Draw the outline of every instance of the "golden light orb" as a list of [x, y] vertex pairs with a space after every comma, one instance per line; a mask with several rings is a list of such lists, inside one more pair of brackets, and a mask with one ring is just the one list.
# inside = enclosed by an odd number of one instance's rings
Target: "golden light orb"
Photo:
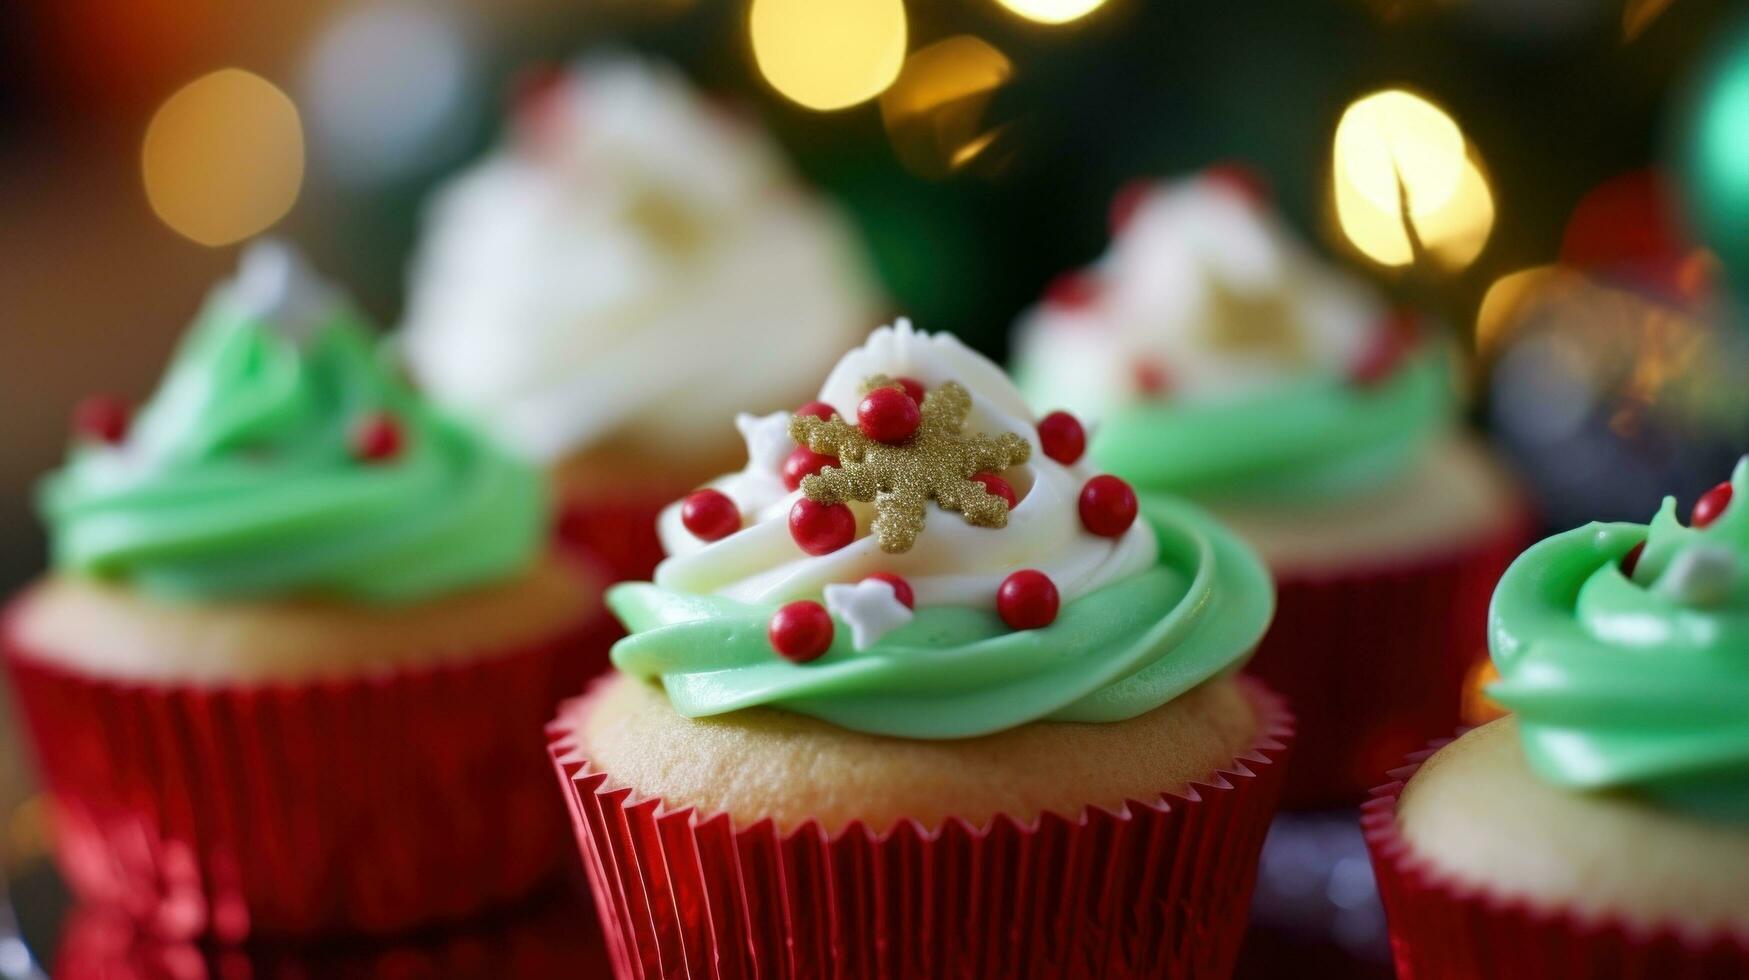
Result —
[[1022, 17], [1035, 22], [1053, 25], [1067, 23], [1083, 17], [1104, 4], [1106, 0], [998, 0], [1001, 6]]
[[903, 0], [753, 0], [748, 18], [754, 57], [762, 76], [781, 94], [806, 108], [827, 111], [851, 107], [880, 95], [897, 77], [905, 59], [908, 29]]
[[1474, 261], [1485, 245], [1495, 220], [1495, 203], [1479, 156], [1450, 115], [1426, 99], [1406, 91], [1395, 89], [1371, 94], [1352, 103], [1338, 124], [1333, 144], [1332, 188], [1338, 221], [1347, 239], [1366, 257], [1384, 266], [1407, 266], [1422, 258], [1445, 270], [1460, 270]]
[[986, 120], [987, 108], [998, 90], [1014, 78], [1014, 67], [1008, 58], [986, 41], [971, 35], [956, 35], [910, 53], [897, 80], [880, 97], [881, 114], [897, 156], [908, 169], [927, 177], [943, 177], [971, 163], [995, 142], [1003, 128]]
[[304, 138], [297, 108], [282, 91], [258, 75], [229, 67], [198, 78], [177, 91], [159, 107], [148, 125], [142, 146], [142, 174], [148, 202], [159, 218], [178, 233], [202, 245], [222, 246], [256, 235], [282, 218], [297, 200], [304, 172]]

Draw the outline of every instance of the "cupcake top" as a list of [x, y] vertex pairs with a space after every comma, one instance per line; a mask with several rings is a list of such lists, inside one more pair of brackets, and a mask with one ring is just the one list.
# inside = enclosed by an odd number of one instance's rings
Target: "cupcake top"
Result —
[[1454, 401], [1444, 352], [1423, 340], [1413, 319], [1393, 313], [1374, 295], [1302, 249], [1249, 184], [1228, 171], [1212, 171], [1182, 181], [1137, 187], [1122, 195], [1114, 211], [1115, 237], [1107, 253], [1088, 269], [1060, 279], [1018, 327], [1016, 377], [1034, 406], [1069, 409], [1099, 423], [1090, 451], [1099, 464], [1149, 489], [1205, 496], [1294, 499], [1349, 495], [1403, 471], [1451, 418]]
[[1749, 457], [1731, 476], [1697, 501], [1686, 526], [1677, 518], [1675, 499], [1667, 497], [1649, 525], [1595, 523], [1549, 538], [1526, 551], [1504, 575], [1495, 593], [1490, 618], [1490, 646], [1501, 678], [1488, 693], [1515, 712], [1525, 752], [1535, 773], [1563, 787], [1587, 790], [1624, 789], [1702, 816], [1749, 822], [1749, 507], [1733, 500], [1749, 494]]
[[204, 600], [318, 594], [365, 602], [403, 602], [503, 579], [525, 570], [539, 551], [546, 531], [546, 493], [539, 475], [420, 401], [388, 365], [361, 319], [335, 290], [312, 279], [297, 255], [279, 244], [261, 243], [246, 251], [238, 278], [214, 289], [159, 388], [131, 424], [117, 407], [88, 412], [67, 465], [46, 479], [39, 496], [57, 570], [121, 582], [157, 597]]
[[660, 679], [679, 712], [700, 717], [757, 705], [785, 708], [864, 732], [920, 738], [970, 738], [1037, 720], [1114, 721], [1139, 715], [1242, 662], [1268, 623], [1274, 594], [1259, 560], [1230, 534], [1193, 507], [1162, 498], [1139, 505], [1128, 485], [1089, 466], [1073, 418], [1037, 421], [1001, 370], [948, 335], [917, 332], [903, 319], [843, 357], [811, 403], [794, 412], [737, 418], [748, 444], [748, 465], [665, 510], [658, 526], [669, 556], [652, 582], [616, 586], [607, 601], [632, 633], [613, 648], [614, 664], [636, 676]]
[[733, 438], [727, 423], [737, 409], [780, 407], [791, 402], [864, 330], [875, 309], [862, 261], [845, 221], [824, 205], [800, 194], [773, 146], [745, 122], [701, 100], [669, 69], [621, 58], [582, 63], [523, 100], [510, 141], [437, 195], [426, 218], [426, 234], [414, 264], [402, 344], [412, 370], [433, 397], [476, 418], [520, 454], [544, 463], [613, 441], [691, 454]]

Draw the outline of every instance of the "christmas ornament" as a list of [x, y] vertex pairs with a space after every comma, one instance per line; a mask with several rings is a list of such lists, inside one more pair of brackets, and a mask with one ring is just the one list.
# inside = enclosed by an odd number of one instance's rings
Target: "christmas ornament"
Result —
[[786, 457], [781, 469], [781, 477], [786, 488], [791, 491], [797, 490], [805, 477], [819, 473], [826, 467], [838, 465], [838, 459], [833, 456], [816, 452], [805, 446], [799, 446]]
[[397, 456], [402, 448], [403, 434], [397, 419], [385, 412], [374, 412], [364, 417], [355, 427], [352, 436], [352, 453], [356, 459], [366, 462], [384, 462]]
[[100, 395], [87, 397], [76, 406], [73, 415], [73, 427], [76, 435], [83, 439], [107, 445], [118, 445], [125, 440], [131, 423], [131, 411], [126, 403], [116, 398]]
[[1002, 477], [993, 473], [986, 472], [973, 475], [972, 479], [983, 485], [987, 493], [1000, 497], [1004, 500], [1010, 510], [1017, 505], [1017, 497], [1011, 485]]
[[921, 421], [920, 409], [917, 402], [897, 386], [881, 386], [869, 391], [857, 407], [857, 425], [862, 434], [873, 440], [888, 444], [898, 444], [909, 440], [915, 433]]
[[1079, 497], [1079, 514], [1084, 527], [1093, 534], [1115, 538], [1125, 533], [1135, 521], [1138, 509], [1137, 496], [1129, 484], [1116, 476], [1100, 475], [1087, 481]]
[[830, 648], [834, 633], [834, 625], [827, 611], [820, 603], [809, 600], [787, 603], [774, 613], [768, 623], [768, 639], [772, 647], [784, 658], [796, 663], [805, 663], [819, 658]]
[[1042, 450], [1046, 456], [1066, 466], [1076, 463], [1086, 451], [1086, 434], [1084, 428], [1076, 417], [1065, 411], [1055, 411], [1047, 415], [1039, 421], [1037, 429]]
[[1691, 511], [1690, 525], [1695, 528], [1705, 528], [1714, 522], [1725, 510], [1732, 500], [1733, 490], [1730, 482], [1721, 482], [1697, 499]]
[[1026, 569], [1010, 574], [1000, 585], [997, 597], [998, 614], [1008, 626], [1016, 630], [1036, 629], [1050, 625], [1057, 616], [1060, 598], [1056, 586], [1046, 574], [1036, 570]]
[[1694, 80], [1677, 128], [1677, 163], [1689, 219], [1702, 240], [1719, 256], [1727, 282], [1739, 302], [1749, 302], [1749, 201], [1749, 18], [1740, 17], [1726, 29]]
[[[874, 502], [876, 515], [871, 528], [883, 552], [908, 552], [924, 525], [927, 502], [934, 500], [943, 510], [959, 512], [969, 525], [1000, 528], [1007, 524], [1008, 504], [971, 477], [977, 473], [1001, 470], [1028, 460], [1031, 444], [1015, 433], [967, 436], [961, 432], [971, 407], [971, 394], [958, 382], [947, 382], [926, 395], [914, 437], [902, 444], [889, 444], [873, 439], [841, 419], [824, 420], [799, 414], [792, 419], [790, 434], [798, 444], [838, 457], [839, 465], [801, 481], [807, 501], [839, 506], [850, 500]], [[897, 388], [889, 388], [897, 397], [905, 397]], [[790, 517], [794, 534], [796, 510]]]
[[712, 489], [703, 489], [691, 493], [683, 500], [680, 513], [682, 523], [689, 533], [702, 540], [712, 542], [722, 539], [741, 529], [742, 518], [738, 508], [731, 498], [720, 491]]
[[[789, 526], [792, 538], [805, 553], [817, 556], [831, 553], [849, 544], [855, 537], [855, 519], [848, 506], [840, 502], [826, 503], [805, 497], [796, 501], [789, 514]], [[808, 478], [804, 483], [821, 478], [817, 476]]]

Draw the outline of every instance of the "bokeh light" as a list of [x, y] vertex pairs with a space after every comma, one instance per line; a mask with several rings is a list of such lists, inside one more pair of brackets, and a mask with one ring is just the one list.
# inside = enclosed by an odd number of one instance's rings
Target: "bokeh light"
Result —
[[908, 30], [903, 0], [753, 0], [748, 18], [754, 57], [763, 76], [779, 93], [805, 107], [825, 111], [847, 108], [878, 96], [897, 78], [905, 58]]
[[1001, 127], [988, 124], [987, 109], [996, 91], [1012, 79], [1015, 71], [1009, 59], [986, 41], [970, 35], [958, 35], [932, 44], [909, 55], [897, 80], [880, 98], [881, 115], [897, 156], [908, 169], [927, 177], [942, 177], [975, 161], [1000, 135]]
[[1482, 252], [1495, 221], [1495, 204], [1479, 156], [1450, 115], [1422, 97], [1400, 90], [1389, 90], [1365, 96], [1348, 107], [1337, 128], [1333, 148], [1332, 187], [1338, 221], [1344, 234], [1357, 250], [1379, 264], [1392, 267], [1407, 266], [1423, 257], [1444, 270], [1465, 268]]
[[304, 139], [297, 108], [283, 92], [265, 79], [244, 70], [229, 68], [210, 73], [184, 86], [161, 105], [147, 127], [142, 150], [142, 171], [148, 202], [155, 213], [173, 230], [198, 243], [211, 246], [227, 245], [262, 232], [284, 216], [297, 199], [304, 172]]
[[1062, 24], [1081, 18], [1104, 4], [1105, 0], [998, 0], [1001, 6], [1026, 19], [1045, 24]]

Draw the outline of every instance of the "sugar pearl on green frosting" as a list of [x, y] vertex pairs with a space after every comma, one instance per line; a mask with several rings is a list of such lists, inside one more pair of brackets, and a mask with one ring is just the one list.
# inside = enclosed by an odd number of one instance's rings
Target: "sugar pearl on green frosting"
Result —
[[[66, 466], [46, 479], [39, 494], [58, 571], [111, 579], [165, 598], [196, 600], [325, 595], [366, 602], [406, 602], [509, 577], [526, 568], [545, 539], [547, 504], [540, 475], [426, 405], [399, 378], [360, 319], [325, 286], [289, 281], [297, 273], [283, 254], [256, 249], [245, 260], [245, 276], [217, 288], [179, 349], [163, 382], [120, 445], [78, 445]], [[374, 416], [393, 420], [399, 438], [391, 456], [361, 459], [353, 440], [360, 423]]]
[[[1705, 528], [1685, 526], [1677, 516], [1675, 500], [1667, 498], [1649, 526], [1596, 523], [1549, 538], [1525, 552], [1509, 569], [1496, 590], [1490, 617], [1490, 647], [1501, 678], [1489, 693], [1517, 714], [1524, 747], [1535, 772], [1555, 783], [1577, 789], [1631, 791], [1698, 816], [1749, 822], [1749, 489], [1749, 460], [1743, 461], [1731, 476], [1734, 503]], [[1622, 569], [1623, 559], [1642, 541], [1646, 546], [1629, 575]]]

